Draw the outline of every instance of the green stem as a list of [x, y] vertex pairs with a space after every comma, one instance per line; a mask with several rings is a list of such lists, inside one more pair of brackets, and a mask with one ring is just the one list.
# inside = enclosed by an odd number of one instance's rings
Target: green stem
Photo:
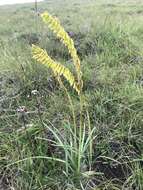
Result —
[[82, 159], [81, 150], [82, 139], [83, 125], [82, 117], [83, 107], [83, 101], [81, 93], [80, 95], [80, 121], [79, 132], [79, 136], [78, 151], [78, 163], [77, 172], [80, 173], [81, 165], [81, 157]]

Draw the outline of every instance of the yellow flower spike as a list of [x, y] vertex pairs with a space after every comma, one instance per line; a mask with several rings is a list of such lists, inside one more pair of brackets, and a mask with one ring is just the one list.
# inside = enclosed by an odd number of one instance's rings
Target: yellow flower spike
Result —
[[[62, 43], [67, 47], [72, 58], [74, 63], [78, 79], [78, 82], [79, 84], [82, 83], [81, 76], [82, 78], [82, 75], [80, 65], [80, 61], [75, 48], [73, 40], [70, 38], [68, 34], [61, 25], [59, 20], [56, 18], [51, 16], [48, 12], [44, 12], [41, 16], [43, 20], [47, 25], [48, 23], [49, 28], [55, 33], [58, 38], [60, 38]], [[79, 87], [82, 88], [82, 85]]]
[[61, 75], [65, 77], [65, 79], [69, 82], [70, 86], [74, 88], [77, 92], [79, 94], [80, 94], [80, 90], [78, 86], [74, 76], [70, 71], [70, 70], [61, 64], [57, 62], [56, 62], [48, 55], [46, 51], [35, 45], [32, 45], [32, 50], [33, 58], [39, 62], [45, 65], [51, 69], [55, 75], [56, 76], [61, 76]]

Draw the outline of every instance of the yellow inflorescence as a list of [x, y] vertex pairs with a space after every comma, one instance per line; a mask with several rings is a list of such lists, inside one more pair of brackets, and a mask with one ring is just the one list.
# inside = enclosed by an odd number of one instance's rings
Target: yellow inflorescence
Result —
[[61, 38], [62, 43], [67, 47], [72, 58], [76, 69], [78, 80], [79, 84], [81, 80], [81, 75], [80, 62], [79, 58], [77, 54], [76, 48], [75, 48], [73, 40], [70, 38], [68, 34], [61, 25], [59, 20], [56, 18], [51, 16], [48, 12], [44, 12], [41, 16], [43, 20], [56, 35], [60, 40]]
[[76, 90], [79, 95], [80, 91], [80, 90], [75, 79], [75, 78], [68, 68], [67, 68], [61, 64], [57, 62], [56, 62], [52, 59], [50, 57], [45, 50], [44, 50], [37, 46], [33, 45], [32, 48], [33, 58], [40, 62], [40, 63], [44, 64], [50, 68], [51, 68], [54, 73], [59, 76], [64, 76], [66, 79], [70, 84], [70, 86], [71, 86]]

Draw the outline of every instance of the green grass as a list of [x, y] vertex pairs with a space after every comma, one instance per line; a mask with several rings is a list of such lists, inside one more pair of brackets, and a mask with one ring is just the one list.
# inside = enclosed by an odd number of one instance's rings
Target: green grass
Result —
[[[81, 159], [80, 175], [77, 171], [76, 155], [78, 151], [73, 148], [73, 136], [71, 107], [69, 105], [67, 97], [59, 86], [50, 72], [43, 66], [38, 64], [32, 59], [31, 50], [31, 44], [36, 43], [41, 47], [45, 48], [52, 57], [72, 69], [71, 59], [66, 50], [56, 38], [43, 24], [40, 18], [35, 16], [33, 4], [0, 7], [0, 124], [0, 189], [31, 190], [74, 190], [78, 189], [87, 190], [126, 190], [130, 189], [143, 190], [143, 10], [143, 3], [136, 0], [112, 1], [74, 0], [70, 2], [67, 0], [49, 1], [39, 3], [38, 8], [40, 12], [47, 10], [53, 15], [57, 15], [67, 32], [71, 32], [74, 40], [81, 60], [84, 84], [83, 91], [89, 115], [84, 112], [84, 119], [88, 126], [89, 118], [91, 127], [94, 131], [93, 136], [92, 162], [90, 162], [88, 148], [85, 146], [88, 139], [89, 134], [87, 134], [88, 129], [84, 128], [82, 147], [85, 151]], [[72, 98], [76, 116], [77, 124], [79, 120], [78, 110], [80, 105], [76, 93], [65, 83]], [[18, 114], [17, 109], [21, 106], [26, 106], [27, 112], [25, 116]], [[39, 93], [35, 96], [32, 90], [37, 90]]]

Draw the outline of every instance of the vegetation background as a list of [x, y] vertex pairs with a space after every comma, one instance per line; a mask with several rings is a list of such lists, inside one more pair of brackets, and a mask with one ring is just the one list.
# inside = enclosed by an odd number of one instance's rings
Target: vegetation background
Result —
[[[45, 159], [51, 157], [56, 157], [63, 160], [63, 149], [60, 145], [52, 146], [55, 141], [55, 137], [50, 130], [43, 131], [43, 122], [54, 129], [61, 138], [68, 141], [67, 129], [70, 124], [71, 113], [66, 96], [57, 83], [49, 71], [43, 66], [35, 62], [32, 58], [31, 49], [31, 45], [34, 44], [44, 47], [53, 58], [68, 66], [72, 71], [72, 62], [67, 50], [45, 26], [42, 22], [40, 18], [35, 12], [34, 4], [22, 5], [4, 6], [0, 7], [0, 122], [0, 190], [48, 190], [78, 189], [91, 190], [143, 190], [143, 2], [139, 0], [59, 0], [54, 1], [48, 0], [38, 4], [38, 12], [41, 13], [46, 10], [59, 18], [65, 29], [74, 40], [81, 61], [84, 85], [83, 90], [88, 110], [91, 127], [95, 128], [93, 144], [93, 151], [91, 167], [91, 175], [85, 175], [89, 168], [89, 166], [85, 160], [81, 165], [81, 172], [83, 175], [78, 178], [72, 174], [66, 175], [63, 164], [54, 160]], [[73, 106], [78, 114], [79, 107], [79, 102], [76, 93], [65, 83], [71, 96], [74, 101]], [[75, 115], [78, 121], [79, 115]]]

